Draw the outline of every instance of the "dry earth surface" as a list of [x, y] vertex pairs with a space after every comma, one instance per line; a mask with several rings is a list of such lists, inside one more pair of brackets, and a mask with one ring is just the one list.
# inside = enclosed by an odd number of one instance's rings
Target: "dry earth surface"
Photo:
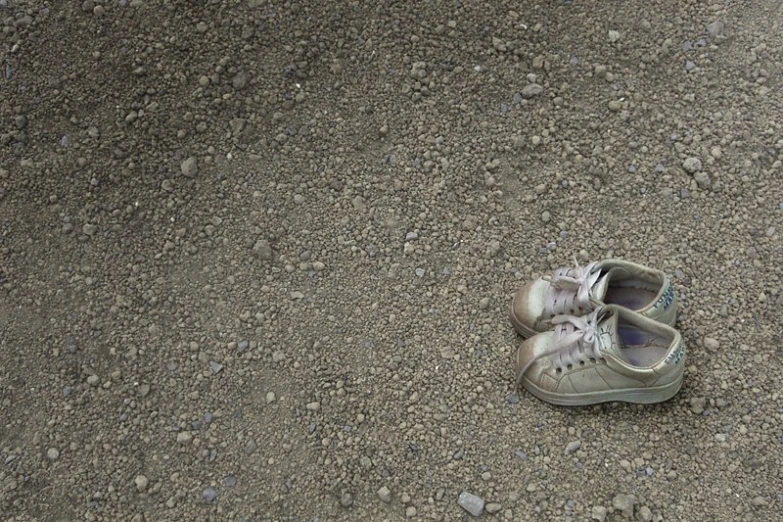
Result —
[[[480, 518], [490, 520], [780, 521], [783, 516], [783, 379], [780, 371], [783, 204], [783, 4], [777, 0], [478, 1], [152, 0], [0, 0], [0, 518], [4, 521], [316, 521], [471, 520], [457, 498], [466, 491], [485, 502]], [[616, 256], [662, 268], [675, 278], [682, 306], [678, 324], [690, 348], [685, 384], [677, 398], [657, 406], [608, 405], [575, 409], [552, 407], [514, 388], [510, 358], [519, 341], [506, 317], [511, 294], [530, 278], [572, 261]]]

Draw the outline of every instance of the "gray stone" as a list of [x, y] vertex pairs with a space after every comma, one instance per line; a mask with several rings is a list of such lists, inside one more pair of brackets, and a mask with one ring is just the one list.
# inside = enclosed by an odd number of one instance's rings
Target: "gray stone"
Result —
[[485, 501], [481, 498], [468, 492], [461, 492], [457, 501], [458, 505], [473, 516], [476, 517], [480, 516], [484, 509]]
[[701, 171], [702, 167], [702, 163], [700, 159], [695, 157], [689, 157], [684, 160], [682, 165], [684, 169], [687, 173], [693, 174], [699, 171]]
[[239, 72], [233, 77], [232, 82], [233, 87], [238, 90], [243, 89], [247, 84], [249, 80], [248, 75], [243, 72]]
[[699, 415], [704, 412], [706, 405], [706, 398], [702, 397], [694, 397], [690, 399], [690, 409], [694, 414]]
[[274, 253], [272, 248], [268, 241], [264, 240], [258, 240], [253, 247], [253, 251], [260, 259], [265, 260], [272, 260], [274, 256]]
[[633, 516], [635, 501], [634, 495], [626, 494], [617, 494], [613, 499], [613, 505], [614, 509], [620, 511], [626, 518], [630, 518]]
[[591, 510], [591, 519], [596, 520], [602, 522], [606, 520], [607, 516], [607, 508], [603, 506], [593, 506]]
[[142, 492], [146, 490], [149, 484], [149, 482], [148, 478], [144, 475], [138, 475], [135, 479], [134, 481], [136, 488], [139, 492]]
[[218, 493], [216, 489], [212, 487], [208, 487], [203, 490], [202, 495], [202, 499], [207, 503], [214, 503], [218, 497]]
[[384, 502], [387, 503], [391, 502], [391, 493], [389, 489], [385, 486], [382, 486], [377, 492], [378, 497]]
[[636, 517], [640, 522], [650, 522], [653, 520], [653, 516], [652, 512], [650, 508], [646, 506], [641, 506], [638, 511]]
[[529, 99], [537, 96], [543, 93], [543, 87], [538, 84], [528, 84], [519, 94], [525, 99]]
[[723, 33], [725, 26], [723, 22], [719, 21], [715, 21], [707, 25], [707, 31], [711, 39], [715, 39]]
[[189, 178], [193, 178], [197, 175], [198, 171], [198, 161], [196, 157], [191, 156], [185, 160], [181, 163], [181, 172], [184, 176]]
[[693, 176], [695, 180], [700, 188], [705, 189], [711, 186], [711, 182], [710, 178], [708, 174], [702, 171], [696, 172]]
[[486, 504], [485, 509], [488, 513], [493, 514], [497, 513], [498, 512], [502, 509], [502, 505], [500, 503], [495, 502]]
[[720, 347], [720, 343], [719, 341], [715, 339], [710, 337], [706, 337], [703, 341], [705, 348], [712, 352], [717, 352]]

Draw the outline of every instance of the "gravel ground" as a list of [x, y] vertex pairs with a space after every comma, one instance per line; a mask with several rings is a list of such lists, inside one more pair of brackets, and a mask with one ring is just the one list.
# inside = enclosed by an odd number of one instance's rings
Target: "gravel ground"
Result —
[[[780, 371], [783, 202], [783, 5], [778, 0], [686, 1], [418, 2], [274, 0], [0, 0], [0, 518], [4, 521], [288, 521], [499, 520], [780, 521], [783, 517], [783, 379]], [[519, 341], [506, 317], [511, 295], [531, 277], [570, 263], [573, 255], [583, 261], [616, 256], [663, 268], [676, 279], [689, 364], [682, 393], [666, 404], [643, 407], [613, 404], [579, 409], [554, 408], [514, 388], [510, 359]]]

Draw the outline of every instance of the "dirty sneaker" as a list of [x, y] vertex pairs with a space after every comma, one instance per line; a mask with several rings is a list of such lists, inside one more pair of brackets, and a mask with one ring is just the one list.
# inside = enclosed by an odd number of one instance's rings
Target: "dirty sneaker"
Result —
[[529, 283], [516, 293], [511, 304], [510, 319], [516, 330], [525, 338], [552, 329], [552, 318], [558, 315], [582, 316], [605, 304], [616, 304], [630, 309], [659, 322], [672, 326], [676, 323], [677, 302], [674, 288], [670, 279], [664, 272], [631, 262], [618, 259], [610, 259], [591, 263], [583, 268], [574, 260], [576, 266], [572, 268], [560, 268]]
[[605, 305], [582, 317], [560, 315], [553, 318], [554, 329], [534, 336], [524, 342], [517, 351], [513, 364], [517, 385], [521, 384], [532, 394], [542, 400], [556, 405], [571, 406], [588, 405], [614, 401], [638, 403], [656, 403], [668, 400], [680, 390], [684, 372], [686, 350], [681, 336], [677, 330], [621, 306]]

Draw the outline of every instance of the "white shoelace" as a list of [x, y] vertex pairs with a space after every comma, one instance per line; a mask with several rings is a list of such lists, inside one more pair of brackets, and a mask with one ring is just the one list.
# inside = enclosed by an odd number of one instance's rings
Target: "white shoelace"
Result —
[[538, 360], [545, 357], [551, 357], [553, 366], [560, 372], [564, 368], [569, 368], [576, 364], [582, 364], [589, 361], [594, 362], [603, 358], [598, 340], [598, 321], [604, 307], [599, 307], [587, 316], [579, 317], [571, 315], [557, 315], [552, 321], [555, 326], [555, 341], [550, 348], [529, 361], [519, 372], [517, 376], [517, 385], [527, 370]]
[[595, 269], [598, 263], [594, 262], [582, 268], [574, 258], [575, 268], [557, 268], [551, 276], [547, 275], [543, 277], [551, 284], [547, 291], [544, 308], [544, 313], [550, 317], [568, 314], [573, 315], [579, 312], [589, 312], [595, 308], [590, 293], [592, 288], [601, 277], [601, 271]]

